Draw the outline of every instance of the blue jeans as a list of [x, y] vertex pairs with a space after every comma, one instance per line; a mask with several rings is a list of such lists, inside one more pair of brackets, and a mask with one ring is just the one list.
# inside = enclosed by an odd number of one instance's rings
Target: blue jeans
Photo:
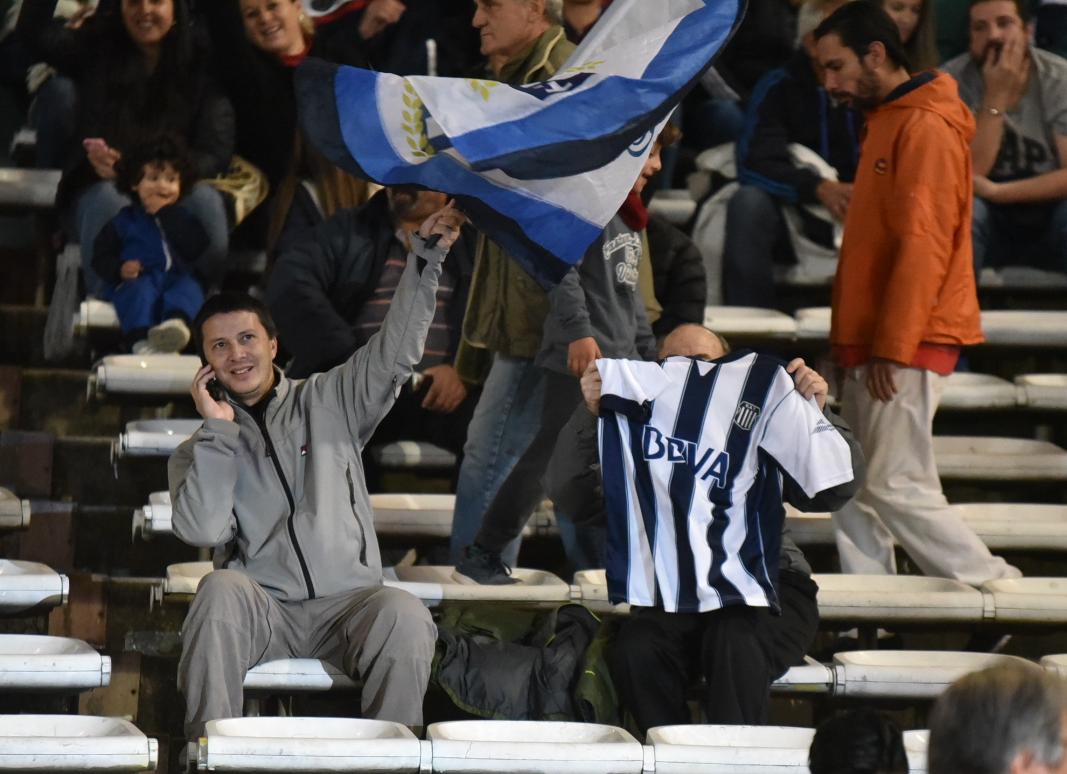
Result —
[[1046, 204], [1006, 205], [995, 205], [975, 196], [973, 210], [972, 231], [975, 274], [979, 274], [983, 267], [997, 268], [1023, 265], [1048, 271], [1067, 272], [1067, 199]]
[[723, 252], [723, 288], [724, 300], [727, 305], [771, 308], [775, 307], [774, 270], [775, 258], [791, 248], [785, 222], [780, 205], [772, 195], [757, 186], [741, 185], [728, 201]]
[[[530, 360], [497, 355], [494, 360], [469, 426], [457, 483], [450, 549], [452, 564], [458, 563], [465, 547], [473, 543], [485, 513], [507, 476], [535, 437], [540, 426], [543, 404], [544, 372]], [[522, 539], [517, 537], [502, 553], [505, 562], [514, 566]]]
[[75, 139], [78, 110], [76, 85], [70, 78], [54, 75], [40, 87], [30, 108], [29, 123], [37, 132], [36, 157], [36, 167], [44, 169], [66, 169], [72, 159], [72, 154], [76, 152]]
[[[107, 223], [133, 201], [128, 196], [120, 192], [112, 181], [99, 181], [86, 188], [78, 197], [74, 210], [74, 228], [81, 251], [83, 275], [88, 296], [103, 297], [108, 291], [108, 286], [92, 268], [94, 242]], [[200, 222], [208, 237], [208, 247], [195, 266], [197, 271], [210, 281], [216, 282], [222, 278], [228, 245], [228, 229], [223, 198], [217, 190], [203, 183], [199, 183], [178, 203]]]

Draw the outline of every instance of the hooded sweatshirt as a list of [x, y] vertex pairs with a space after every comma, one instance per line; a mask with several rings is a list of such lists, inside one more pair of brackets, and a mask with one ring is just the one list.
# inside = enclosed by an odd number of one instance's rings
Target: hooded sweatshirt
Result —
[[862, 365], [873, 357], [946, 374], [954, 370], [960, 346], [983, 342], [973, 265], [971, 232], [972, 182], [970, 143], [975, 131], [974, 117], [959, 97], [956, 82], [949, 76], [930, 72], [919, 74], [892, 92], [885, 101], [867, 115], [866, 131], [845, 226], [838, 271], [834, 282], [831, 339], [839, 362], [847, 368]]

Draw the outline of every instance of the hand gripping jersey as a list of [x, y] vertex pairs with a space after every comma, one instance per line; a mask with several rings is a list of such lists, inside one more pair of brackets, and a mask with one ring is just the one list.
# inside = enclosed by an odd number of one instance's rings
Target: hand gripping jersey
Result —
[[660, 363], [602, 359], [596, 361], [602, 380], [599, 439], [608, 521], [607, 572], [610, 600], [644, 606], [660, 605], [668, 612], [706, 612], [733, 604], [777, 608], [776, 580], [784, 512], [782, 501], [783, 476], [790, 476], [808, 496], [853, 479], [849, 446], [813, 403], [799, 395], [781, 360], [741, 351], [711, 362], [675, 356]]

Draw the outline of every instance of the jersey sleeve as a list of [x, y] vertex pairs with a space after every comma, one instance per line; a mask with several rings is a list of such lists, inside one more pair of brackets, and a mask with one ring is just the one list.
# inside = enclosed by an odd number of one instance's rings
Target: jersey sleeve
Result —
[[810, 499], [818, 493], [852, 480], [854, 476], [849, 446], [836, 429], [817, 408], [814, 400], [806, 400], [794, 387], [791, 379], [783, 369], [778, 372], [773, 390], [782, 396], [764, 424], [759, 446], [770, 455]]
[[619, 413], [637, 420], [647, 420], [649, 414], [648, 406], [669, 384], [668, 378], [658, 363], [628, 360], [602, 358], [595, 361], [602, 380], [600, 407], [602, 416], [605, 412]]

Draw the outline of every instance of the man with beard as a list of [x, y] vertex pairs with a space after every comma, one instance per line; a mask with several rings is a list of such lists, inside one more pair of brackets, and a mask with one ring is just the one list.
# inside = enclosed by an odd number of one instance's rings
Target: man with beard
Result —
[[867, 481], [853, 500], [833, 516], [842, 570], [853, 573], [894, 574], [894, 539], [900, 543], [924, 573], [979, 585], [991, 579], [1019, 576], [1019, 571], [994, 556], [949, 507], [940, 486], [933, 453], [932, 421], [946, 376], [954, 371], [961, 347], [982, 341], [970, 242], [971, 178], [970, 142], [974, 134], [974, 118], [959, 98], [952, 77], [927, 71], [911, 78], [895, 24], [880, 7], [867, 3], [848, 3], [822, 22], [815, 32], [818, 59], [825, 72], [825, 87], [835, 99], [866, 112], [867, 128], [847, 217], [833, 295], [831, 339], [837, 361], [846, 371], [841, 412], [859, 440], [868, 462]]
[[[308, 238], [282, 252], [268, 282], [267, 302], [278, 325], [281, 344], [293, 356], [286, 375], [301, 379], [344, 362], [381, 327], [402, 274], [412, 235], [428, 216], [446, 204], [446, 194], [397, 185], [380, 192], [361, 208], [341, 211], [317, 227]], [[453, 366], [472, 272], [475, 235], [466, 227], [445, 261], [437, 297], [437, 305], [422, 358], [415, 370], [420, 379], [403, 387], [392, 410], [375, 432], [375, 444], [399, 439], [428, 441], [460, 454], [477, 397], [459, 378]]]
[[970, 51], [945, 63], [944, 70], [959, 81], [960, 95], [976, 116], [977, 130], [971, 145], [975, 178], [973, 228], [975, 270], [1017, 263], [1067, 273], [1067, 59], [1029, 45], [1025, 3], [1012, 0], [972, 0], [969, 15]]

